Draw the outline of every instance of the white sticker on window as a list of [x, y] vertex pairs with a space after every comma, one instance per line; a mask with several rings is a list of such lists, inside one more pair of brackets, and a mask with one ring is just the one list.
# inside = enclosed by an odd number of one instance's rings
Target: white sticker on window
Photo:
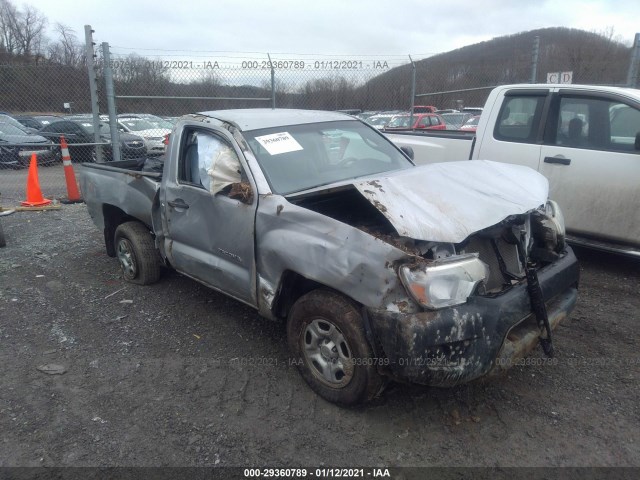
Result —
[[283, 132], [274, 134], [256, 137], [256, 139], [267, 151], [270, 155], [274, 155], [296, 151], [303, 150], [303, 147], [287, 132]]

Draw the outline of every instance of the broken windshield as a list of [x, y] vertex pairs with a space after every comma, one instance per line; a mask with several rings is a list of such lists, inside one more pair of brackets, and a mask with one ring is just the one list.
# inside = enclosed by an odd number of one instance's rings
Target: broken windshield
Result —
[[357, 121], [338, 121], [309, 124], [294, 125], [243, 132], [267, 179], [273, 192], [284, 195], [353, 178], [364, 177], [378, 173], [413, 167], [412, 163], [385, 138], [367, 126]]

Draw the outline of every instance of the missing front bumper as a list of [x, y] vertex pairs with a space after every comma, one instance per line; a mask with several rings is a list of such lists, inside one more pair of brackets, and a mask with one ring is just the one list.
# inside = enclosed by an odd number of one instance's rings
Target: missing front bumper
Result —
[[[496, 373], [509, 367], [516, 360], [526, 355], [538, 344], [540, 331], [532, 311], [526, 282], [512, 287], [504, 293], [491, 297], [472, 297], [466, 304], [436, 311], [426, 311], [414, 314], [405, 314], [369, 309], [368, 314], [374, 335], [388, 361], [388, 375], [399, 380], [435, 386], [452, 386], [473, 380], [489, 373]], [[572, 311], [576, 303], [579, 272], [577, 261], [571, 249], [567, 250], [559, 260], [539, 271], [538, 275], [552, 330]]]

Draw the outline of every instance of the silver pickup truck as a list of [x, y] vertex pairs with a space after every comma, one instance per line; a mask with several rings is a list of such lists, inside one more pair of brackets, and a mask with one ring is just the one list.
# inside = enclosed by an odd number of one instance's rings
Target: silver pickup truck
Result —
[[570, 313], [576, 301], [579, 269], [572, 251], [565, 243], [562, 214], [556, 203], [549, 201], [547, 179], [530, 168], [485, 161], [472, 161], [416, 166], [408, 155], [371, 127], [352, 117], [332, 112], [257, 109], [206, 112], [183, 117], [174, 128], [162, 168], [128, 162], [83, 165], [80, 169], [81, 187], [92, 219], [103, 231], [108, 255], [118, 257], [125, 280], [143, 285], [159, 280], [161, 267], [171, 268], [257, 309], [265, 318], [287, 322], [287, 337], [292, 356], [306, 382], [323, 398], [343, 405], [364, 402], [379, 394], [389, 379], [439, 386], [452, 386], [503, 370], [530, 352], [540, 342], [547, 354], [552, 355], [551, 330]]

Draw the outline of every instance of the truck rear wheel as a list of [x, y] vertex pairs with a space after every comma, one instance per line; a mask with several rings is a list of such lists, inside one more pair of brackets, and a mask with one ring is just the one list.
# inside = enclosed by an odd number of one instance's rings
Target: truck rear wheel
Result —
[[369, 401], [382, 391], [385, 383], [383, 378], [377, 371], [376, 362], [364, 331], [362, 319], [357, 307], [353, 302], [341, 295], [327, 290], [315, 290], [299, 298], [293, 306], [289, 314], [287, 330], [289, 347], [302, 376], [313, 390], [328, 401], [343, 405], [352, 405]]
[[120, 264], [125, 280], [132, 283], [143, 285], [154, 283], [159, 279], [161, 268], [158, 255], [153, 238], [148, 228], [140, 222], [134, 221], [129, 221], [118, 226], [115, 232], [115, 244], [116, 254]]

